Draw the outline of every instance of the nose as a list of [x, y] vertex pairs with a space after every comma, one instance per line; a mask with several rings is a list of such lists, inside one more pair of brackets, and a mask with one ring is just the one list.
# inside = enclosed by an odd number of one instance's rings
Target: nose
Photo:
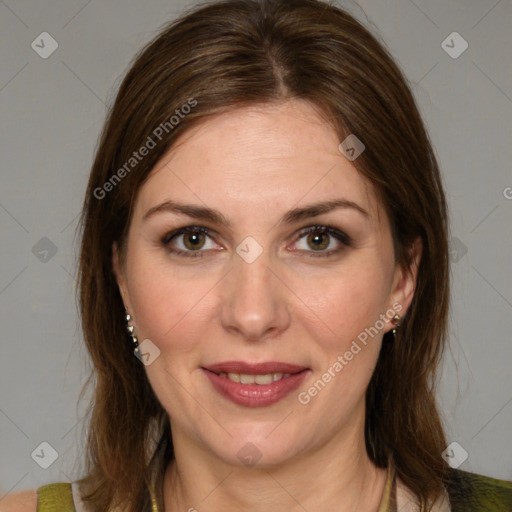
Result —
[[249, 263], [235, 253], [233, 257], [233, 268], [224, 279], [221, 294], [222, 303], [221, 310], [221, 321], [224, 329], [238, 337], [251, 341], [265, 340], [279, 335], [286, 330], [290, 323], [289, 298], [290, 291], [285, 285], [275, 269], [270, 268], [270, 263], [265, 251], [254, 261]]

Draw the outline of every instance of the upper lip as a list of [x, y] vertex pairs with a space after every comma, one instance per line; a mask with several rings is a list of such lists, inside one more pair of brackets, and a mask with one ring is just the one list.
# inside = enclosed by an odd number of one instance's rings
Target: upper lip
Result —
[[227, 361], [223, 362], [210, 364], [208, 366], [204, 366], [205, 369], [215, 373], [222, 373], [220, 372], [252, 375], [276, 373], [297, 373], [306, 369], [306, 367], [294, 364], [273, 361], [257, 363], [250, 363], [242, 361]]

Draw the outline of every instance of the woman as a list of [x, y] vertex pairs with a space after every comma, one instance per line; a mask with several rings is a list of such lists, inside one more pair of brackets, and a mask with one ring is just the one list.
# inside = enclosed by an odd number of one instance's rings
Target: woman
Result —
[[346, 12], [315, 0], [264, 1], [230, 0], [198, 8], [169, 26], [139, 54], [123, 82], [105, 126], [90, 177], [84, 205], [79, 290], [85, 340], [95, 367], [95, 398], [91, 407], [85, 477], [78, 482], [51, 484], [11, 499], [11, 510], [153, 510], [282, 510], [371, 511], [422, 510], [443, 511], [512, 510], [512, 484], [450, 469], [441, 456], [447, 445], [435, 401], [433, 382], [447, 332], [449, 285], [446, 202], [438, 166], [415, 102], [398, 67], [372, 35]]

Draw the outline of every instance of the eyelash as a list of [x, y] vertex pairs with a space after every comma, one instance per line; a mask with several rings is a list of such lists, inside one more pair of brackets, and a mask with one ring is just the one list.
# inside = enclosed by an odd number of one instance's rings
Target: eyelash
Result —
[[[352, 240], [347, 234], [332, 226], [318, 225], [314, 225], [301, 230], [295, 241], [299, 241], [306, 236], [312, 233], [317, 232], [330, 235], [336, 239], [341, 243], [341, 247], [328, 251], [317, 252], [311, 251], [305, 251], [313, 253], [309, 257], [329, 257], [340, 252], [345, 248], [342, 246], [349, 247], [352, 245]], [[201, 226], [187, 226], [175, 230], [166, 234], [161, 240], [162, 245], [171, 253], [181, 256], [188, 257], [203, 257], [205, 251], [184, 251], [177, 249], [172, 249], [170, 243], [173, 239], [181, 235], [191, 233], [201, 233], [211, 238], [211, 231]]]

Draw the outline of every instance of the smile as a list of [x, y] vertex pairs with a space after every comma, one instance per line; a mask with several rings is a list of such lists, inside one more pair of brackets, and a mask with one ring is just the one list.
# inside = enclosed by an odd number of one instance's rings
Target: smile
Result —
[[237, 383], [246, 384], [250, 384], [267, 385], [273, 382], [278, 381], [291, 375], [290, 373], [276, 373], [260, 374], [254, 375], [246, 374], [230, 373], [222, 372], [218, 375], [221, 377], [227, 378], [232, 381]]
[[[298, 388], [309, 373], [310, 369], [293, 365], [279, 363], [263, 363], [251, 365], [244, 363], [224, 363], [216, 365], [212, 365], [207, 368], [201, 368], [202, 372], [208, 379], [214, 391], [224, 398], [238, 405], [249, 407], [262, 407], [274, 404], [284, 399], [293, 391]], [[279, 369], [288, 371], [274, 371]]]

